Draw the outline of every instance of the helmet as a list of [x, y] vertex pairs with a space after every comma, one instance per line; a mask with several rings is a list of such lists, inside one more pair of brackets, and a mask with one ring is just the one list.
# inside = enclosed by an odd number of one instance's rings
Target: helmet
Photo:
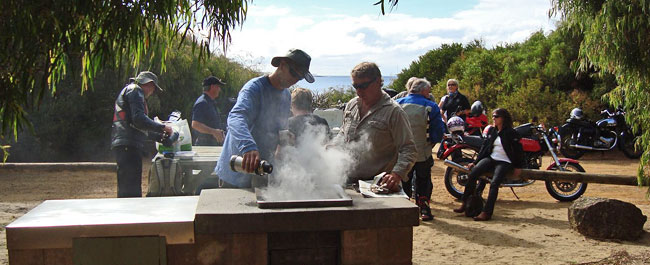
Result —
[[570, 116], [570, 118], [575, 119], [582, 119], [584, 117], [583, 112], [580, 108], [575, 108], [571, 111]]
[[451, 118], [450, 118], [447, 123], [447, 126], [450, 132], [455, 133], [463, 133], [465, 129], [465, 124], [462, 118], [458, 117], [459, 116], [455, 116]]
[[471, 115], [476, 117], [477, 116], [481, 116], [479, 115], [483, 114], [484, 109], [483, 105], [481, 101], [476, 101], [472, 104], [471, 109]]

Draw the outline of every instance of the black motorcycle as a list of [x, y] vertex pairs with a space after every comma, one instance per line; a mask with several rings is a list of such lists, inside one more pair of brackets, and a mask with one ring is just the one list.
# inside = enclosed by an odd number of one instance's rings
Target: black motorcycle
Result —
[[560, 152], [567, 158], [577, 159], [584, 155], [586, 151], [605, 151], [612, 150], [618, 145], [621, 151], [629, 158], [638, 158], [642, 155], [643, 151], [637, 142], [640, 132], [635, 135], [625, 121], [625, 112], [620, 108], [613, 112], [606, 110], [600, 111], [604, 118], [594, 122], [584, 119], [582, 112], [578, 107], [571, 112], [571, 117], [558, 130], [558, 140]]

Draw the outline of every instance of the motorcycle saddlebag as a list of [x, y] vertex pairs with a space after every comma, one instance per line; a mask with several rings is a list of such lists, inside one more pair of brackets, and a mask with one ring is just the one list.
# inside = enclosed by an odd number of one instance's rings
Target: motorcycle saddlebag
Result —
[[525, 137], [529, 138], [533, 135], [533, 131], [534, 125], [531, 123], [525, 123], [527, 124], [523, 124], [514, 128], [521, 137]]

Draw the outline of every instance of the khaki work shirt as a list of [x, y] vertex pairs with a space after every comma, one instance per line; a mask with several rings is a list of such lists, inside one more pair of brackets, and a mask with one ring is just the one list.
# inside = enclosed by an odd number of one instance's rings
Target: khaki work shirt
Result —
[[351, 151], [356, 161], [351, 171], [348, 175], [348, 183], [354, 183], [358, 180], [369, 180], [381, 172], [396, 172], [404, 181], [408, 181], [408, 173], [415, 162], [417, 153], [407, 116], [403, 109], [384, 92], [382, 97], [375, 105], [370, 108], [364, 117], [360, 117], [360, 105], [358, 96], [347, 103], [344, 113], [344, 118], [338, 141], [344, 141], [345, 146]]

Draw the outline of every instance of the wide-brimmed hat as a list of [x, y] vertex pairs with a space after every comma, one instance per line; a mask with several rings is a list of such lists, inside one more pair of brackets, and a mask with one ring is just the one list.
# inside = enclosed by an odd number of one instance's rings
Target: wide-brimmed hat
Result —
[[214, 76], [209, 76], [203, 80], [203, 86], [211, 86], [209, 85], [217, 84], [221, 86], [225, 85], [227, 84], [218, 78]]
[[288, 51], [287, 55], [283, 56], [279, 56], [272, 58], [271, 64], [275, 67], [279, 66], [281, 59], [289, 59], [294, 62], [298, 69], [304, 76], [305, 80], [310, 83], [314, 83], [314, 77], [309, 71], [310, 64], [311, 58], [308, 54], [303, 51], [299, 49], [292, 49]]
[[143, 71], [138, 74], [138, 76], [133, 80], [138, 84], [146, 84], [150, 82], [153, 82], [158, 90], [163, 91], [163, 90], [158, 84], [158, 80], [157, 76], [153, 73], [149, 71]]

